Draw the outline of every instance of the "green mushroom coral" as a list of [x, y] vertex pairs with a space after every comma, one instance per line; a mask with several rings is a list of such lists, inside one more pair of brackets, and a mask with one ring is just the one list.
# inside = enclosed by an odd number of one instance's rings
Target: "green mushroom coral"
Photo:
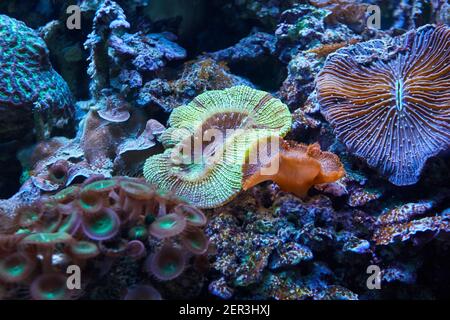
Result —
[[144, 166], [144, 176], [150, 183], [158, 185], [163, 190], [170, 190], [200, 208], [208, 208], [220, 206], [232, 199], [242, 188], [242, 182], [243, 178], [242, 167], [248, 156], [250, 147], [261, 138], [277, 136], [284, 136], [291, 128], [292, 118], [288, 107], [268, 93], [243, 86], [237, 86], [223, 90], [218, 90], [206, 92], [193, 99], [188, 105], [179, 107], [172, 112], [168, 123], [170, 127], [165, 131], [161, 138], [166, 148], [165, 152], [151, 157], [147, 160]]

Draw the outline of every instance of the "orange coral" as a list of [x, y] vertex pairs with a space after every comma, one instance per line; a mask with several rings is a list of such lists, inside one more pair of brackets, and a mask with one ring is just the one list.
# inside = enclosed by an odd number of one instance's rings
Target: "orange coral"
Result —
[[[266, 163], [259, 161], [255, 164], [246, 164], [243, 168], [243, 174], [244, 178], [243, 185], [243, 189], [246, 190], [262, 182], [270, 180], [278, 184], [283, 191], [290, 192], [300, 197], [305, 196], [307, 192], [313, 185], [333, 182], [341, 178], [345, 172], [342, 164], [337, 156], [330, 152], [321, 151], [319, 144], [317, 143], [308, 146], [291, 141], [285, 141], [279, 138], [279, 151], [271, 153], [268, 157], [268, 161]], [[267, 174], [263, 169], [279, 167], [274, 173]], [[257, 147], [261, 148], [261, 144]]]
[[317, 56], [322, 58], [325, 57], [341, 48], [358, 43], [360, 41], [357, 39], [351, 39], [348, 41], [338, 42], [336, 43], [324, 44], [312, 49], [308, 50], [307, 52], [316, 54]]

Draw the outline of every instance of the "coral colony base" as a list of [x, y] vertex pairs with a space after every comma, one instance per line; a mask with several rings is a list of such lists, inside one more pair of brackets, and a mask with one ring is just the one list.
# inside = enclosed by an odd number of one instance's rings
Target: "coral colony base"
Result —
[[[450, 298], [450, 160], [450, 3], [446, 0], [370, 0], [248, 0], [242, 1], [208, 0], [83, 0], [77, 1], [3, 0], [0, 9], [0, 300], [122, 299], [127, 300], [195, 299], [208, 300], [323, 300], [440, 299]], [[211, 315], [212, 309], [185, 304], [183, 314]]]

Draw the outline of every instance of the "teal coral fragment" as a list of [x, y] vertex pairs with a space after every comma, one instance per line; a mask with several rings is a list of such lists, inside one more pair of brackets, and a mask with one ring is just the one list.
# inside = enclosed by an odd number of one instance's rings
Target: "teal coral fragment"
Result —
[[41, 129], [51, 131], [52, 127], [65, 125], [71, 119], [73, 112], [72, 107], [73, 103], [71, 93], [65, 81], [52, 67], [49, 58], [49, 53], [44, 40], [40, 38], [34, 30], [28, 27], [24, 23], [4, 15], [0, 15], [0, 139], [0, 143], [13, 139], [30, 130], [33, 125], [33, 121], [42, 125]]

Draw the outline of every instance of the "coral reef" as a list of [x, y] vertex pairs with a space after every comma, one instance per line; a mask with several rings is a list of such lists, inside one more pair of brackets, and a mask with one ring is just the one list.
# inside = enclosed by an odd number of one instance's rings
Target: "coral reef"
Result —
[[283, 12], [275, 33], [277, 39], [276, 46], [281, 59], [288, 61], [298, 52], [306, 49], [310, 49], [321, 44], [334, 43], [349, 40], [358, 36], [346, 26], [341, 24], [337, 24], [328, 29], [327, 23], [328, 11], [309, 5], [297, 5]]
[[[216, 6], [223, 8], [222, 12], [224, 12], [225, 19], [229, 19], [228, 24], [235, 25], [240, 28], [239, 24], [246, 20], [253, 20], [265, 28], [270, 29], [275, 27], [281, 13], [283, 11], [293, 5], [297, 1], [289, 0], [263, 0], [259, 1], [247, 0], [230, 3], [230, 2], [223, 0], [214, 0]], [[237, 13], [239, 17], [235, 17]]]
[[441, 1], [437, 1], [435, 2], [433, 7], [434, 11], [434, 13], [436, 16], [436, 22], [438, 23], [450, 25], [450, 4], [447, 0], [443, 0]]
[[85, 43], [85, 47], [90, 50], [88, 73], [92, 79], [90, 91], [93, 97], [97, 98], [102, 89], [114, 89], [125, 96], [131, 91], [138, 89], [144, 84], [148, 76], [161, 69], [170, 61], [179, 60], [186, 58], [186, 50], [173, 42], [177, 37], [169, 32], [158, 34], [146, 34], [142, 32], [131, 34], [125, 32], [130, 26], [123, 10], [116, 2], [107, 0], [103, 2], [95, 14], [93, 25], [93, 30]]
[[115, 2], [111, 0], [104, 0], [97, 10], [93, 22], [93, 30], [89, 35], [84, 45], [90, 52], [88, 73], [92, 80], [90, 83], [90, 92], [92, 96], [97, 97], [101, 90], [110, 87], [110, 68], [109, 64], [110, 60], [108, 49], [108, 45], [112, 38], [114, 39], [115, 34], [130, 27], [122, 8]]
[[131, 58], [131, 63], [135, 70], [141, 73], [154, 72], [161, 69], [169, 62], [175, 60], [180, 60], [186, 58], [186, 51], [178, 45], [170, 41], [170, 39], [174, 40], [174, 35], [168, 34], [151, 34], [145, 35], [137, 33], [132, 35], [126, 34], [122, 37], [122, 41], [115, 39], [117, 43], [113, 42], [111, 45], [117, 57], [125, 56], [129, 59]]
[[337, 24], [329, 28], [326, 21], [327, 11], [310, 5], [298, 5], [289, 9], [282, 13], [279, 23], [275, 32], [277, 38], [276, 47], [276, 51], [280, 59], [288, 64], [288, 74], [279, 91], [280, 95], [290, 108], [295, 109], [303, 105], [315, 88], [314, 82], [316, 77], [323, 65], [324, 52], [339, 44], [341, 45], [359, 41], [362, 37], [355, 33], [345, 25]]
[[276, 49], [276, 36], [262, 32], [254, 32], [231, 47], [211, 53], [210, 56], [216, 60], [222, 62], [226, 62], [229, 67], [231, 72], [248, 79], [259, 88], [268, 91], [272, 91], [277, 90], [279, 86], [286, 77], [286, 73], [284, 63], [277, 58]]
[[376, 222], [377, 228], [373, 237], [374, 241], [379, 245], [386, 245], [394, 242], [398, 239], [401, 241], [405, 241], [410, 239], [418, 233], [428, 233], [435, 237], [441, 233], [450, 232], [450, 225], [448, 219], [444, 212], [440, 215], [431, 216], [418, 219], [414, 219], [425, 214], [434, 207], [434, 202], [427, 202], [411, 203], [405, 204], [399, 207], [389, 210], [378, 217]]
[[[212, 266], [223, 276], [209, 286], [211, 293], [225, 298], [245, 298], [232, 293], [243, 287], [252, 288], [255, 297], [266, 299], [323, 299], [335, 286], [339, 286], [338, 275], [316, 261], [315, 256], [321, 255], [335, 246], [342, 248], [346, 243], [346, 239], [336, 243], [335, 238], [339, 236], [335, 228], [340, 217], [330, 206], [330, 200], [322, 196], [312, 198], [306, 202], [280, 192], [268, 208], [261, 207], [249, 193], [242, 194], [234, 200], [224, 209], [217, 210], [217, 215], [211, 218], [206, 230], [217, 249], [217, 257]], [[343, 295], [354, 299], [358, 296], [341, 286]], [[367, 259], [371, 256], [363, 252], [354, 254], [355, 259]], [[227, 244], [231, 242], [238, 245], [233, 249]], [[349, 254], [338, 250], [337, 256]], [[337, 299], [337, 294], [334, 298], [330, 295], [329, 299]]]
[[218, 60], [222, 60], [227, 62], [236, 61], [244, 61], [249, 62], [259, 58], [261, 56], [273, 54], [275, 51], [275, 42], [276, 38], [272, 35], [267, 33], [257, 32], [241, 40], [240, 42], [233, 46], [213, 53], [211, 54], [214, 59]]
[[[126, 175], [135, 176], [139, 174], [142, 169], [143, 162], [158, 149], [156, 138], [165, 130], [164, 126], [154, 119], [147, 120], [141, 110], [132, 107], [120, 96], [104, 91], [102, 96], [98, 103], [89, 107], [87, 114], [81, 122], [78, 134], [74, 139], [68, 139], [64, 137], [55, 137], [40, 143], [29, 149], [23, 151], [20, 156], [26, 175], [31, 181], [34, 186], [43, 191], [55, 191], [70, 185], [75, 181], [81, 181], [93, 175], [101, 174], [107, 177], [114, 175]], [[56, 179], [51, 172], [57, 170], [59, 178]], [[21, 187], [25, 191], [30, 187], [30, 183]]]
[[[449, 221], [450, 214], [449, 109], [449, 39], [450, 9], [449, 0], [77, 0], [1, 0], [0, 13], [0, 299], [164, 300], [325, 300], [446, 299], [450, 298]], [[81, 289], [69, 290], [66, 283], [73, 281], [68, 266], [81, 269]], [[380, 290], [369, 289], [371, 267], [379, 270]]]
[[313, 5], [319, 8], [323, 8], [330, 12], [332, 12], [326, 16], [328, 24], [333, 24], [342, 23], [349, 26], [356, 31], [360, 32], [367, 27], [366, 21], [366, 17], [368, 14], [367, 9], [369, 4], [361, 2], [363, 1], [341, 0], [310, 0], [309, 2]]

